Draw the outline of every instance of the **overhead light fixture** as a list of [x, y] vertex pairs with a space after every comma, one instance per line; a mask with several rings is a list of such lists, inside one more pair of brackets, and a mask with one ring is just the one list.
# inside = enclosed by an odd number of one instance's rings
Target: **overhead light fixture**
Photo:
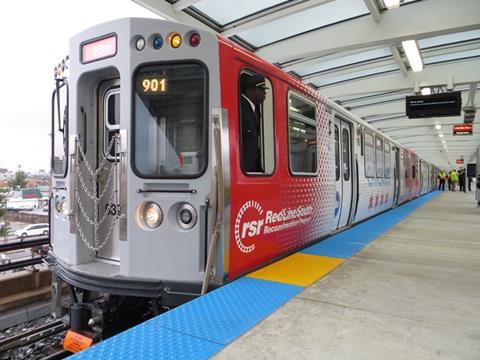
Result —
[[439, 124], [438, 124], [434, 126], [436, 127], [435, 128], [438, 130], [439, 130], [443, 127]]
[[441, 144], [446, 144], [446, 141], [444, 140], [440, 141], [443, 143]]
[[430, 95], [431, 93], [431, 89], [428, 87], [423, 88], [421, 90], [421, 94], [424, 95]]
[[400, 5], [400, 0], [383, 0], [383, 2], [386, 8], [389, 9], [398, 8]]
[[438, 136], [441, 138], [445, 137], [444, 136], [443, 132], [442, 134], [441, 132]]
[[408, 60], [411, 67], [414, 72], [418, 72], [423, 70], [423, 62], [419, 52], [417, 44], [415, 40], [408, 40], [406, 41], [402, 41], [402, 46], [406, 55]]

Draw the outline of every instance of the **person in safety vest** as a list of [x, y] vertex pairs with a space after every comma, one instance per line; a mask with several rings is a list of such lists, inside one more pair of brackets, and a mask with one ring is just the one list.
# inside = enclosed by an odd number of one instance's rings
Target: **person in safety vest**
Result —
[[455, 191], [456, 184], [458, 181], [459, 180], [457, 172], [453, 169], [452, 169], [450, 173], [450, 179], [452, 184], [451, 187], [451, 191]]
[[438, 175], [439, 184], [438, 186], [438, 190], [440, 190], [444, 191], [445, 189], [445, 182], [447, 177], [447, 173], [443, 170], [441, 170]]

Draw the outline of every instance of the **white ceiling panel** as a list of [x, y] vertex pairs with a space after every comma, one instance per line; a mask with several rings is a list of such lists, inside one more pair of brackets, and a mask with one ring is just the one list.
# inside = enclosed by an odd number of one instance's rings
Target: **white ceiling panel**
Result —
[[[400, 8], [387, 10], [379, 0], [252, 0], [245, 1], [225, 0], [132, 0], [166, 18], [209, 28], [230, 38], [303, 81], [398, 141], [439, 166], [446, 167], [454, 165], [455, 159], [463, 157], [469, 159], [480, 144], [479, 114], [475, 118], [473, 136], [452, 136], [452, 125], [463, 121], [463, 111], [461, 116], [419, 119], [407, 119], [405, 112], [405, 96], [412, 95], [426, 87], [432, 88], [434, 92], [462, 91], [462, 104], [479, 108], [480, 68], [480, 0], [402, 0]], [[417, 40], [425, 67], [419, 72], [413, 72], [401, 45], [404, 40]]]

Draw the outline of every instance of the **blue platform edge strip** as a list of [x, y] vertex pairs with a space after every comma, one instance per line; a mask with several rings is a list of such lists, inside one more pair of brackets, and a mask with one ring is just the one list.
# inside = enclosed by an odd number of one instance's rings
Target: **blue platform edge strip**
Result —
[[[208, 359], [234, 340], [263, 320], [303, 290], [304, 287], [251, 278], [243, 277], [216, 290], [156, 317], [70, 357], [78, 360], [121, 359]], [[341, 258], [347, 258], [359, 251], [370, 242], [405, 218], [419, 207], [439, 194], [433, 192], [364, 222], [354, 227], [320, 242], [302, 251], [303, 253]]]
[[338, 234], [332, 236], [324, 240], [301, 251], [301, 253], [346, 259], [349, 258], [361, 250], [371, 242], [403, 220], [418, 208], [438, 195], [439, 191], [435, 191], [421, 197], [365, 221], [357, 225]]

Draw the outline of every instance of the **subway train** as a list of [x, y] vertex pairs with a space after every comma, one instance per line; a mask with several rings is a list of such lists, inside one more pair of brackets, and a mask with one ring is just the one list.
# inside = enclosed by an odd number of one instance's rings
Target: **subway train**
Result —
[[[53, 300], [58, 308], [63, 282], [70, 290], [72, 304], [68, 311], [73, 329], [100, 329], [124, 323], [120, 316], [155, 314], [188, 301], [264, 265], [320, 240], [333, 232], [351, 226], [435, 189], [437, 169], [395, 141], [292, 76], [222, 36], [186, 25], [154, 19], [126, 18], [97, 25], [71, 38], [69, 56], [55, 67], [55, 89], [52, 96], [52, 153], [51, 248], [48, 258], [53, 270], [56, 293]], [[246, 109], [242, 104], [249, 89], [262, 95], [261, 101], [248, 101]], [[247, 111], [254, 113], [256, 121], [252, 130], [246, 125]]]

